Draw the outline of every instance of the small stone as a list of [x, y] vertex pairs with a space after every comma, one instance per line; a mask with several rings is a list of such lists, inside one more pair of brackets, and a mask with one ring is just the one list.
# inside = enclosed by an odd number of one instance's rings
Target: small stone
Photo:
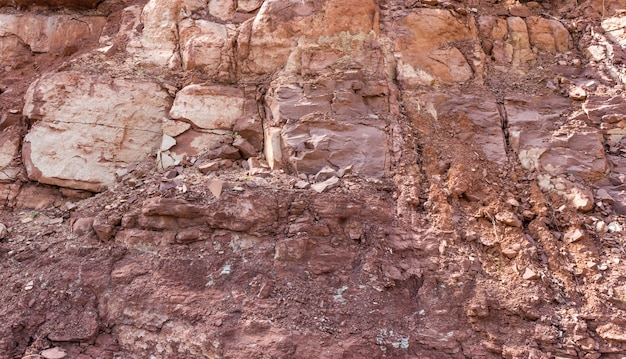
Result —
[[67, 354], [63, 349], [56, 347], [42, 351], [40, 355], [44, 358], [47, 359], [61, 359], [66, 358]]
[[212, 194], [218, 199], [221, 195], [224, 183], [224, 181], [220, 179], [216, 178], [214, 178], [209, 181], [208, 186], [209, 189]]
[[337, 173], [337, 177], [341, 178], [348, 174], [351, 174], [353, 170], [353, 165], [348, 165], [350, 166], [347, 166], [338, 170]]
[[209, 162], [204, 162], [198, 166], [199, 171], [204, 174], [214, 171], [217, 171], [219, 168], [219, 163], [216, 161], [207, 161]]
[[607, 227], [608, 232], [613, 233], [621, 232], [623, 231], [623, 227], [617, 222], [613, 221], [608, 224]]
[[510, 259], [511, 259], [515, 258], [518, 254], [521, 248], [521, 244], [516, 243], [506, 247], [502, 250], [502, 254], [506, 257]]
[[518, 201], [513, 198], [509, 198], [506, 202], [508, 204], [514, 207], [519, 207], [519, 205], [520, 205]]
[[162, 138], [162, 141], [160, 150], [162, 151], [166, 151], [170, 149], [177, 144], [176, 140], [172, 137], [164, 134]]
[[29, 291], [33, 289], [34, 287], [34, 281], [30, 280], [32, 281], [30, 281], [25, 285], [24, 289], [27, 291]]
[[607, 226], [605, 222], [601, 220], [597, 222], [596, 222], [595, 226], [596, 232], [601, 233], [603, 233], [607, 231]]
[[8, 230], [5, 224], [1, 223], [0, 224], [0, 239], [2, 239], [6, 238], [7, 234], [8, 234]]
[[244, 159], [256, 156], [258, 154], [257, 153], [254, 147], [244, 138], [240, 136], [236, 136], [236, 138], [233, 142], [232, 145], [240, 151], [242, 156]]
[[570, 88], [569, 93], [569, 97], [574, 100], [580, 101], [584, 101], [587, 97], [587, 92], [582, 88], [578, 86], [575, 86]]
[[321, 182], [326, 180], [332, 177], [336, 177], [337, 175], [336, 171], [332, 168], [328, 166], [324, 166], [315, 176], [315, 181], [317, 182]]
[[300, 180], [296, 182], [294, 186], [299, 189], [305, 189], [309, 187], [310, 185], [308, 181], [306, 181]]
[[466, 241], [475, 241], [478, 237], [477, 238], [477, 233], [474, 231], [473, 231], [470, 230], [465, 233], [464, 237]]
[[527, 267], [524, 272], [522, 276], [523, 279], [528, 280], [535, 280], [539, 278], [539, 274], [533, 270]]
[[564, 238], [567, 243], [572, 243], [580, 240], [584, 237], [584, 233], [582, 229], [577, 228], [575, 229], [569, 230], [569, 231], [565, 233]]
[[320, 193], [335, 187], [339, 184], [339, 178], [337, 177], [332, 177], [322, 182], [318, 183], [317, 183], [311, 186], [312, 189], [317, 192]]
[[516, 227], [522, 227], [522, 223], [520, 219], [514, 214], [510, 212], [501, 212], [497, 214], [496, 215], [496, 220], [509, 226]]

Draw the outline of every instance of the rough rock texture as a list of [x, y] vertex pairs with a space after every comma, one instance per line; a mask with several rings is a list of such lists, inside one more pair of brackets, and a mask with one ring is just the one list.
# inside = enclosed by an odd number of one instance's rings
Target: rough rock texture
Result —
[[176, 0], [0, 1], [0, 303], [0, 358], [621, 358], [626, 352], [626, 298], [624, 241], [626, 229], [626, 31], [625, 0], [525, 2], [406, 0]]

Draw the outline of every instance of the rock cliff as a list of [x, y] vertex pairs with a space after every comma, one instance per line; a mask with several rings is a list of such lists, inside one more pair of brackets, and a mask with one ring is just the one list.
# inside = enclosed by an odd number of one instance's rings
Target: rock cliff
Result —
[[607, 0], [524, 2], [485, 0], [0, 0], [0, 271], [0, 358], [622, 358], [626, 353], [626, 59], [626, 0]]

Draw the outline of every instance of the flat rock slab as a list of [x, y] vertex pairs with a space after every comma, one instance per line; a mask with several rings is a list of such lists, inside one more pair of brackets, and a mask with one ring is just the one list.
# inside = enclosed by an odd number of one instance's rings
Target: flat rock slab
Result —
[[124, 174], [126, 165], [143, 159], [158, 149], [162, 141], [162, 124], [171, 100], [166, 92], [152, 82], [119, 79], [103, 76], [93, 76], [70, 72], [64, 72], [44, 76], [29, 87], [23, 114], [33, 120], [38, 120], [24, 139], [22, 155], [29, 179], [43, 183], [98, 192], [116, 181], [116, 175]]

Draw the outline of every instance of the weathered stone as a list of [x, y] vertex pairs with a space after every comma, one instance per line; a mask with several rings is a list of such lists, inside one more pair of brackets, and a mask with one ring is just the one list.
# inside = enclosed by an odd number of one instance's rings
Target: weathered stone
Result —
[[436, 120], [453, 117], [458, 118], [457, 128], [459, 132], [455, 137], [459, 141], [474, 143], [489, 160], [500, 164], [506, 163], [508, 159], [505, 148], [505, 140], [501, 130], [501, 118], [497, 106], [495, 98], [486, 95], [482, 96], [469, 95], [457, 96], [452, 96], [442, 93], [431, 93], [418, 97], [423, 109], [428, 109], [427, 113]]
[[244, 113], [244, 94], [242, 90], [233, 87], [190, 85], [178, 92], [170, 111], [171, 118], [179, 120], [185, 120], [200, 128], [204, 129], [213, 130], [217, 129], [224, 130], [232, 130], [235, 123]]
[[79, 218], [73, 223], [72, 228], [72, 232], [77, 235], [80, 236], [92, 232], [93, 228], [94, 218], [92, 217], [86, 217], [84, 218]]
[[590, 127], [580, 127], [574, 132], [570, 131], [566, 125], [559, 122], [559, 118], [569, 110], [570, 102], [560, 97], [535, 98], [510, 98], [506, 100], [506, 108], [508, 119], [511, 145], [517, 154], [523, 167], [529, 170], [538, 169], [554, 176], [566, 173], [572, 173], [584, 178], [591, 179], [604, 176], [608, 166], [604, 151], [602, 135], [597, 129]]
[[500, 212], [495, 215], [496, 220], [500, 222], [509, 226], [516, 227], [522, 227], [522, 223], [520, 219], [514, 214], [510, 212]]
[[44, 76], [33, 84], [27, 92], [24, 114], [33, 120], [38, 120], [24, 139], [22, 155], [29, 178], [38, 182], [91, 191], [100, 191], [116, 181], [116, 176], [125, 173], [125, 165], [140, 161], [157, 150], [161, 144], [161, 125], [169, 103], [167, 93], [154, 83], [110, 78], [106, 76], [92, 76], [71, 72], [62, 72]]
[[567, 51], [573, 46], [571, 36], [563, 24], [556, 20], [543, 18], [544, 17], [528, 17], [526, 20], [529, 36], [529, 41], [532, 46], [543, 52], [554, 53]]
[[338, 168], [353, 165], [354, 172], [363, 175], [382, 177], [389, 165], [387, 136], [383, 130], [374, 126], [333, 122], [323, 118], [313, 118], [296, 123], [285, 125], [282, 131], [282, 143], [290, 155], [287, 160], [295, 171], [312, 174], [316, 173], [329, 163]]
[[225, 182], [224, 181], [217, 178], [214, 178], [209, 181], [208, 186], [209, 189], [213, 195], [217, 198], [221, 197], [222, 190]]
[[597, 327], [596, 331], [601, 338], [608, 340], [619, 342], [626, 342], [626, 331], [622, 328], [616, 324], [612, 323], [601, 325]]
[[182, 218], [194, 218], [202, 216], [205, 212], [205, 208], [201, 206], [190, 203], [184, 200], [171, 198], [150, 198], [143, 203], [142, 210], [142, 214], [149, 216], [170, 216]]
[[163, 66], [172, 68], [180, 66], [181, 60], [179, 54], [176, 50], [178, 46], [178, 36], [177, 23], [179, 19], [181, 2], [179, 1], [161, 0], [150, 0], [144, 7], [134, 6], [127, 8], [126, 11], [130, 13], [126, 17], [135, 23], [124, 26], [132, 30], [122, 36], [129, 36], [130, 38], [126, 47], [126, 51], [131, 55], [133, 61], [137, 63], [150, 65]]
[[587, 93], [583, 88], [576, 86], [574, 86], [570, 88], [569, 93], [569, 98], [579, 101], [584, 101], [587, 97]]
[[569, 230], [564, 234], [564, 240], [568, 243], [572, 243], [580, 240], [584, 238], [584, 232], [580, 228], [577, 228]]
[[216, 161], [206, 161], [204, 162], [198, 166], [198, 168], [201, 172], [206, 174], [207, 173], [218, 170], [219, 168], [219, 163]]
[[473, 74], [473, 70], [462, 53], [452, 43], [463, 41], [478, 41], [476, 27], [471, 17], [466, 22], [460, 21], [447, 10], [439, 9], [419, 8], [402, 19], [401, 23], [406, 29], [396, 42], [397, 51], [402, 55], [402, 63], [411, 67], [403, 69], [405, 82], [411, 83], [411, 79], [419, 75], [420, 70], [427, 74], [425, 78], [431, 77], [439, 81], [446, 83], [463, 82], [469, 80]]
[[328, 190], [333, 188], [339, 185], [339, 179], [336, 177], [332, 177], [322, 182], [316, 183], [312, 185], [311, 184], [311, 189], [318, 193], [321, 193]]
[[[285, 67], [292, 52], [292, 43], [299, 43], [305, 48], [314, 48], [322, 42], [324, 46], [328, 46], [332, 39], [341, 37], [346, 38], [363, 36], [373, 30], [377, 32], [377, 7], [373, 0], [360, 0], [348, 2], [336, 0], [331, 0], [324, 2], [302, 2], [298, 0], [267, 0], [260, 9], [254, 20], [243, 26], [237, 42], [241, 47], [239, 53], [242, 64], [242, 69], [246, 76], [269, 74]], [[352, 51], [352, 49], [343, 49], [335, 45], [335, 50], [344, 51]], [[337, 56], [329, 56], [331, 62], [336, 62]], [[322, 57], [326, 57], [326, 52], [317, 52]]]
[[238, 0], [237, 3], [237, 11], [240, 12], [251, 12], [260, 8], [263, 3], [263, 0]]
[[83, 42], [97, 39], [105, 24], [105, 17], [99, 16], [47, 15], [43, 15], [32, 13], [24, 14], [0, 14], [0, 50], [0, 65], [16, 65], [21, 61], [26, 61], [30, 60], [31, 53], [68, 52], [76, 52]]
[[524, 272], [522, 276], [523, 279], [528, 280], [535, 280], [540, 278], [539, 274], [531, 268], [527, 267]]
[[[229, 37], [227, 29], [225, 25], [203, 20], [199, 20], [185, 19], [179, 23], [180, 29], [180, 44], [183, 68], [186, 70], [196, 70], [201, 71], [210, 77], [219, 80], [228, 80], [230, 76], [233, 50], [232, 41]], [[210, 1], [212, 5], [216, 1]]]
[[233, 142], [232, 145], [239, 150], [243, 158], [245, 159], [256, 156], [258, 154], [257, 153], [254, 147], [244, 138], [240, 136], [237, 136]]
[[40, 354], [43, 358], [48, 359], [61, 359], [66, 358], [67, 354], [63, 349], [56, 347], [53, 348], [44, 350]]
[[324, 181], [332, 177], [338, 177], [336, 171], [332, 168], [328, 166], [324, 166], [320, 171], [315, 174], [315, 181], [319, 182]]
[[4, 223], [0, 223], [0, 239], [2, 239], [6, 238], [8, 234], [8, 230], [5, 224]]
[[249, 117], [243, 117], [236, 121], [233, 128], [233, 132], [238, 135], [245, 139], [253, 146], [256, 151], [262, 151], [264, 138], [263, 133], [263, 128], [261, 120], [256, 116], [251, 116]]

